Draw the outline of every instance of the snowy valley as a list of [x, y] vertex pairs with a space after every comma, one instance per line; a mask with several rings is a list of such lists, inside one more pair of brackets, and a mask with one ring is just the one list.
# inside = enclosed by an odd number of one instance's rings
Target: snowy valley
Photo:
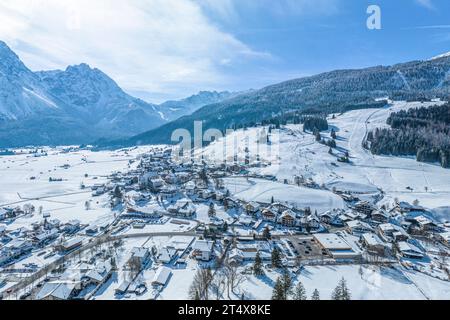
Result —
[[421, 163], [410, 157], [374, 156], [362, 146], [368, 131], [385, 126], [391, 112], [444, 103], [391, 101], [385, 108], [356, 110], [328, 116], [329, 130], [320, 133], [324, 140], [336, 135], [336, 146], [332, 148], [318, 142], [315, 135], [304, 130], [301, 124], [282, 125], [279, 129], [262, 126], [238, 130], [194, 152], [196, 161], [176, 161], [172, 155], [181, 152], [177, 146], [145, 146], [98, 152], [78, 147], [23, 149], [14, 149], [13, 155], [0, 155], [0, 294], [3, 299], [169, 300], [176, 299], [273, 299], [280, 279], [291, 278], [295, 298], [336, 299], [336, 286], [343, 279], [354, 300], [450, 299], [450, 171], [435, 164]]

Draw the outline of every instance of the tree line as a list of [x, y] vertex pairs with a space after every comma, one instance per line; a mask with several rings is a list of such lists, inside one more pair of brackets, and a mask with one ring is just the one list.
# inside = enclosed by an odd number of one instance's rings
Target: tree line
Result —
[[400, 111], [396, 113], [391, 114], [387, 121], [390, 128], [377, 129], [369, 133], [364, 143], [364, 147], [370, 150], [373, 154], [380, 155], [407, 156], [415, 155], [419, 162], [436, 162], [445, 168], [450, 168], [450, 104], [445, 104], [440, 106], [424, 107]]

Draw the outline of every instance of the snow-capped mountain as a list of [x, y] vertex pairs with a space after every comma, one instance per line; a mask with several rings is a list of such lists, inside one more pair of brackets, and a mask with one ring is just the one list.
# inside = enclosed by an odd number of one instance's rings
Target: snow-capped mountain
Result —
[[37, 144], [74, 144], [91, 142], [101, 138], [115, 138], [131, 136], [156, 127], [166, 122], [155, 106], [133, 97], [124, 92], [114, 81], [100, 70], [92, 68], [85, 64], [69, 67], [64, 71], [51, 71], [33, 72], [27, 68], [17, 55], [4, 43], [0, 41], [0, 147], [19, 146]]
[[208, 105], [221, 102], [225, 100], [230, 99], [238, 95], [240, 93], [234, 93], [226, 91], [221, 92], [213, 91], [202, 91], [197, 94], [181, 100], [177, 101], [168, 101], [158, 106], [161, 112], [165, 118], [171, 121], [186, 115], [192, 114], [193, 113], [202, 107]]
[[429, 60], [434, 60], [444, 58], [450, 57], [450, 52], [446, 52], [448, 53], [444, 53], [434, 57]]
[[35, 115], [40, 113], [54, 111], [58, 109], [58, 102], [50, 95], [48, 95], [39, 78], [24, 65], [19, 58], [5, 43], [0, 41], [0, 120], [16, 120]]
[[43, 83], [46, 89], [54, 96], [70, 105], [72, 109], [69, 111], [77, 115], [84, 116], [89, 124], [96, 125], [99, 129], [106, 130], [112, 130], [112, 132], [122, 132], [128, 135], [134, 132], [141, 132], [146, 127], [155, 127], [165, 122], [165, 121], [156, 109], [156, 106], [133, 97], [124, 92], [115, 82], [99, 69], [93, 68], [86, 64], [82, 64], [75, 66], [70, 66], [64, 71], [56, 71], [38, 72], [37, 74]]

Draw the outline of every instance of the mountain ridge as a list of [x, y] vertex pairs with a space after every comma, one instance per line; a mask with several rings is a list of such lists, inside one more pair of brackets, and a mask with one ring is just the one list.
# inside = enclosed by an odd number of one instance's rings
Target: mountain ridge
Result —
[[229, 99], [223, 102], [209, 105], [199, 109], [191, 115], [183, 117], [153, 130], [141, 134], [124, 141], [114, 141], [109, 144], [127, 146], [131, 145], [171, 143], [171, 133], [177, 129], [188, 129], [192, 134], [194, 121], [202, 121], [204, 130], [211, 128], [222, 130], [238, 126], [251, 125], [280, 115], [284, 113], [297, 111], [304, 112], [308, 110], [315, 112], [329, 113], [342, 112], [353, 109], [371, 107], [379, 105], [378, 98], [389, 97], [394, 100], [416, 100], [437, 98], [450, 99], [450, 57], [442, 57], [438, 59], [425, 61], [414, 61], [387, 66], [377, 66], [360, 69], [346, 69], [336, 70], [298, 79], [289, 80]]

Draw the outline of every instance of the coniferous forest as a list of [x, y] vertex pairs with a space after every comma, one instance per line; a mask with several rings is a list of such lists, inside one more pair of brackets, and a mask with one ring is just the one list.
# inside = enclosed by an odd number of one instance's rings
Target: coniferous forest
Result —
[[439, 162], [443, 168], [450, 168], [450, 104], [446, 104], [441, 106], [435, 106], [428, 108], [418, 108], [394, 113], [388, 118], [387, 123], [391, 128], [378, 129], [368, 133], [364, 146], [374, 154], [379, 155], [410, 156], [414, 154], [419, 162]]

